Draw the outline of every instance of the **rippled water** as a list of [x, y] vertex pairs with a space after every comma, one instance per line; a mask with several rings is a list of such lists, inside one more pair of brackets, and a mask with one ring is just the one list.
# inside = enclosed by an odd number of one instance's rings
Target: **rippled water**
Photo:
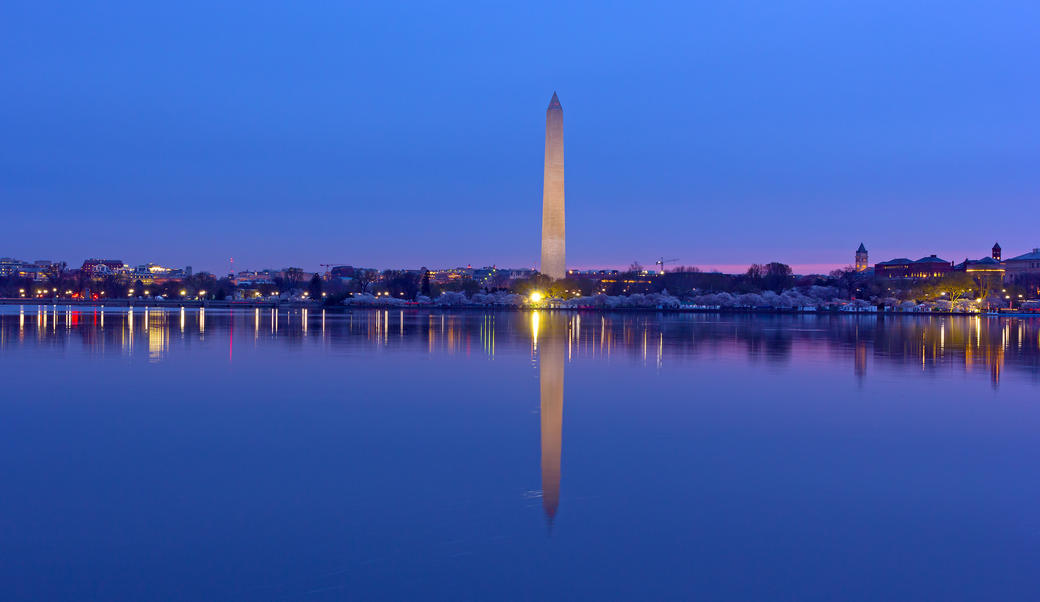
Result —
[[743, 600], [1031, 600], [1040, 585], [1040, 487], [1035, 469], [1040, 459], [1040, 320], [954, 317], [785, 316], [357, 311], [353, 313], [10, 307], [0, 308], [0, 484], [0, 598], [18, 600], [667, 599]]

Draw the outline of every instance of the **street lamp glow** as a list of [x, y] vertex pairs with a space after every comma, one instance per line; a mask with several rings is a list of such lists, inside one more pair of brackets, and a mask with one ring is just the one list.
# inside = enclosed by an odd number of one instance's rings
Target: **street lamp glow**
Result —
[[542, 299], [542, 295], [541, 293], [536, 291], [536, 292], [531, 293], [530, 297], [530, 301], [533, 303], [539, 303]]

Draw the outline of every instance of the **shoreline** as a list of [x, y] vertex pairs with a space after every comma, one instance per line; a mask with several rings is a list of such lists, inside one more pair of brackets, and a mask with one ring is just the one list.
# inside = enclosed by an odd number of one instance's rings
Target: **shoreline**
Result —
[[22, 299], [0, 298], [0, 305], [12, 306], [23, 305], [42, 307], [65, 307], [172, 308], [255, 309], [259, 308], [282, 309], [320, 309], [337, 312], [349, 312], [354, 309], [369, 310], [405, 310], [448, 311], [549, 311], [599, 313], [676, 313], [709, 314], [782, 315], [853, 316], [937, 316], [1040, 317], [1040, 311], [1029, 312], [1017, 311], [964, 312], [864, 311], [818, 310], [807, 311], [798, 309], [778, 308], [724, 308], [683, 307], [673, 308], [627, 307], [610, 308], [588, 307], [559, 307], [555, 306], [539, 307], [526, 306], [464, 305], [451, 306], [419, 305], [396, 306], [376, 304], [327, 306], [311, 301], [222, 301], [117, 299], [100, 302], [91, 300], [71, 299]]

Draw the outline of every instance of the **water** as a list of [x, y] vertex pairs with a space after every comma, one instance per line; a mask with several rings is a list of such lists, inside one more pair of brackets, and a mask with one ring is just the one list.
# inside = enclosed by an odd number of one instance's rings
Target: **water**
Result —
[[1032, 598], [1040, 585], [1040, 490], [1036, 470], [1040, 456], [1040, 319], [765, 316], [360, 311], [352, 313], [114, 309], [0, 307], [0, 598], [7, 600], [314, 600], [407, 599], [1004, 600]]

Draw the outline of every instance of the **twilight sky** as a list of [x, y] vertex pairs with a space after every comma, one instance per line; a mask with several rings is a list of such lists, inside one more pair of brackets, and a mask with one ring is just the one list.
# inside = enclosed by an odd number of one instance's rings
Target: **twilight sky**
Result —
[[742, 269], [750, 262], [784, 261], [805, 272], [849, 264], [861, 240], [875, 261], [937, 253], [950, 260], [984, 256], [997, 239], [1009, 257], [1040, 245], [1040, 180], [1040, 4], [1034, 0], [985, 3], [972, 0], [914, 1], [548, 2], [487, 3], [303, 2], [48, 3], [7, 0], [0, 7], [0, 195], [4, 224], [0, 256], [78, 262], [96, 256], [224, 271], [232, 255], [237, 269], [297, 265], [312, 271], [325, 262], [380, 267], [472, 265], [538, 266], [545, 109], [555, 89], [564, 107], [569, 267], [626, 266], [634, 260], [649, 264], [662, 255], [705, 268]]

